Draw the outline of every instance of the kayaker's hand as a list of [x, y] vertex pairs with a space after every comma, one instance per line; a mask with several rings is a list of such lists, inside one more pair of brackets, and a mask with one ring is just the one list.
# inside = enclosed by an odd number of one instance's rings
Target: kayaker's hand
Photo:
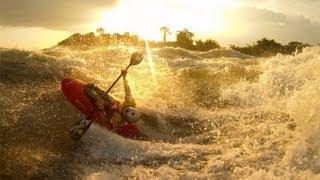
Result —
[[127, 74], [127, 70], [125, 69], [126, 70], [121, 70], [121, 74], [124, 76], [128, 75]]

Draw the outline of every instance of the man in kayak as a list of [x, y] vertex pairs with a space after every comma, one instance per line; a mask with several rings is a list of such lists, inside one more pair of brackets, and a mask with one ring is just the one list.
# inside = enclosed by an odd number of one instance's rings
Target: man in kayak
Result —
[[[131, 55], [130, 64], [125, 69], [121, 71], [121, 75], [116, 79], [106, 92], [105, 92], [93, 84], [89, 84], [73, 78], [67, 77], [62, 79], [61, 84], [62, 91], [69, 101], [80, 111], [84, 114], [69, 130], [69, 134], [73, 140], [79, 140], [87, 131], [93, 122], [98, 124], [124, 137], [135, 139], [144, 139], [145, 135], [141, 133], [136, 123], [140, 118], [140, 113], [135, 108], [136, 104], [132, 96], [128, 82], [126, 79], [127, 71], [131, 66], [138, 65], [143, 60], [143, 56], [140, 52], [135, 52]], [[124, 87], [125, 91], [125, 101], [122, 103], [107, 93], [111, 90], [121, 77], [123, 76]]]
[[101, 115], [100, 116], [101, 121], [100, 123], [105, 126], [109, 127], [111, 126], [115, 127], [119, 127], [126, 123], [126, 122], [133, 123], [138, 121], [140, 117], [140, 112], [135, 109], [136, 103], [132, 96], [130, 87], [126, 78], [127, 70], [122, 70], [121, 75], [122, 73], [124, 86], [125, 95], [125, 99], [123, 103], [117, 100], [110, 95], [105, 96], [105, 92], [95, 85], [93, 84], [88, 84], [85, 88], [85, 93], [89, 98], [95, 106], [96, 109], [100, 111]]

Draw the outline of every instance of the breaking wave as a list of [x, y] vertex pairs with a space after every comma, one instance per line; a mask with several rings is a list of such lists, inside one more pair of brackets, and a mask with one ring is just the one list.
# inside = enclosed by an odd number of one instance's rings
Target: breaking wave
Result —
[[[64, 48], [56, 47], [40, 51], [28, 51], [12, 49], [0, 49], [0, 154], [0, 178], [44, 177], [53, 178], [114, 178], [119, 177], [144, 179], [157, 178], [274, 178], [319, 178], [320, 168], [320, 142], [318, 138], [320, 131], [319, 123], [320, 119], [320, 47], [306, 48], [302, 53], [292, 56], [279, 55], [271, 58], [255, 58], [230, 50], [214, 50], [202, 53], [167, 47], [158, 49], [152, 49], [141, 64], [130, 69], [128, 79], [140, 109], [146, 117], [138, 123], [140, 130], [150, 137], [151, 141], [140, 141], [123, 138], [96, 125], [92, 126], [81, 141], [75, 142], [69, 138], [67, 130], [80, 116], [79, 112], [70, 105], [61, 93], [59, 81], [66, 75], [99, 85], [106, 90], [118, 74], [127, 64], [131, 53], [137, 50], [148, 53], [145, 49], [130, 47], [103, 48], [84, 51], [76, 51]], [[118, 83], [112, 93], [119, 98], [123, 98], [122, 84]], [[155, 70], [150, 70], [150, 61], [154, 62]]]

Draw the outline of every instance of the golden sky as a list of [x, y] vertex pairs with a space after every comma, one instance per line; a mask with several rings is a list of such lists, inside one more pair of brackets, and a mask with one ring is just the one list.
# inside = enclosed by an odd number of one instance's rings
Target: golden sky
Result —
[[170, 28], [173, 32], [185, 28], [189, 28], [193, 31], [198, 33], [209, 32], [213, 34], [221, 33], [228, 30], [228, 21], [224, 19], [224, 12], [230, 11], [231, 9], [237, 5], [231, 0], [226, 0], [222, 1], [218, 0], [203, 0], [196, 4], [194, 0], [180, 0], [172, 1], [168, 0], [156, 1], [144, 0], [134, 1], [122, 0], [118, 5], [118, 6], [108, 11], [107, 10], [101, 14], [101, 18], [98, 22], [96, 26], [103, 27], [112, 32], [121, 32], [125, 31], [134, 32], [147, 39], [155, 39], [160, 40], [159, 28], [164, 25]]
[[265, 37], [277, 39], [278, 41], [285, 42], [293, 40], [314, 43], [320, 42], [320, 37], [318, 33], [320, 29], [320, 10], [320, 2], [309, 0], [292, 0], [289, 2], [285, 0], [204, 0], [95, 0], [88, 1], [76, 0], [57, 0], [53, 1], [49, 4], [42, 0], [11, 0], [9, 1], [0, 1], [0, 47], [10, 47], [32, 49], [38, 49], [52, 46], [57, 44], [61, 40], [76, 32], [84, 33], [94, 31], [98, 27], [103, 27], [108, 33], [121, 32], [129, 32], [137, 34], [146, 39], [157, 40], [161, 39], [160, 27], [165, 26], [169, 27], [172, 33], [168, 38], [174, 40], [176, 31], [185, 28], [189, 29], [196, 34], [195, 38], [199, 39], [211, 38], [216, 40], [221, 44], [226, 46], [230, 44], [250, 44], [257, 39]]

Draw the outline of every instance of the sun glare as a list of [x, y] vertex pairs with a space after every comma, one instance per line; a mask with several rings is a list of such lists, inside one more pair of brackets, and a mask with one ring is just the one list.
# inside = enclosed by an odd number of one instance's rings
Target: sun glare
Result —
[[233, 0], [226, 0], [222, 1], [218, 0], [204, 0], [200, 1], [188, 0], [177, 0], [173, 1], [169, 0], [138, 0], [134, 1], [130, 0], [121, 0], [118, 6], [111, 10], [105, 11], [101, 16], [100, 20], [97, 24], [97, 26], [105, 28], [109, 32], [129, 32], [137, 34], [144, 39], [153, 40], [161, 40], [160, 27], [163, 26], [168, 26], [172, 32], [184, 28], [188, 28], [193, 31], [198, 32], [203, 32], [218, 33], [222, 32], [228, 27], [228, 23], [223, 16], [225, 11], [232, 8], [236, 5]]
[[154, 64], [150, 48], [149, 47], [147, 39], [145, 42], [147, 51], [147, 55], [148, 63], [152, 77], [154, 83], [157, 84], [156, 75], [156, 71], [155, 64]]

